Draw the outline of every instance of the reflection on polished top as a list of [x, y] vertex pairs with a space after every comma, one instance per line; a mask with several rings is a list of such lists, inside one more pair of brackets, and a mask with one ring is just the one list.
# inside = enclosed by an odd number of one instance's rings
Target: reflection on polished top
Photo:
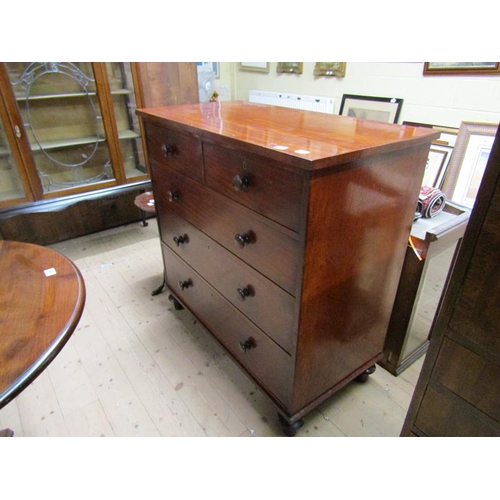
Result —
[[418, 145], [440, 135], [429, 128], [419, 128], [348, 117], [238, 101], [227, 101], [140, 109], [136, 112], [140, 115], [169, 121], [180, 129], [196, 129], [196, 133], [205, 132], [231, 138], [265, 149], [267, 156], [284, 161], [286, 155], [296, 166], [307, 169], [316, 169], [331, 166], [386, 151], [392, 151], [408, 146], [408, 141]]

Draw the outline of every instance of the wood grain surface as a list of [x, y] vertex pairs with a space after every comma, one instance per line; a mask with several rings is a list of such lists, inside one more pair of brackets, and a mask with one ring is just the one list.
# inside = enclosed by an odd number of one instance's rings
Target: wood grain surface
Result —
[[238, 101], [219, 102], [170, 106], [136, 110], [140, 116], [172, 128], [198, 134], [203, 130], [202, 136], [216, 143], [219, 138], [226, 147], [232, 143], [246, 151], [253, 152], [283, 161], [307, 170], [315, 170], [394, 150], [403, 149], [409, 145], [427, 144], [440, 134], [430, 129], [384, 123], [341, 116], [318, 113]]
[[54, 251], [37, 245], [8, 241], [0, 241], [0, 345], [0, 407], [6, 405], [41, 373], [62, 348], [75, 329], [84, 309], [85, 297], [85, 286], [80, 271], [69, 259]]

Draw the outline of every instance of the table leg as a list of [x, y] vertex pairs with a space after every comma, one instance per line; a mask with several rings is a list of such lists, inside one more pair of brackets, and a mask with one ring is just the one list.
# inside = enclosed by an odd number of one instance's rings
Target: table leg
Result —
[[142, 222], [143, 226], [148, 226], [148, 222], [146, 220], [146, 212], [142, 210], [141, 209], [141, 214]]
[[166, 285], [166, 280], [165, 271], [164, 271], [162, 284], [151, 292], [151, 296], [155, 296], [161, 293]]

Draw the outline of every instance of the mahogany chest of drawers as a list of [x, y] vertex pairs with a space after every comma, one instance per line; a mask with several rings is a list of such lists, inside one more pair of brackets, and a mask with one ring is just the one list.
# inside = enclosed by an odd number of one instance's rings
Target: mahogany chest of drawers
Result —
[[431, 140], [436, 133], [423, 129], [235, 101], [138, 109], [147, 136], [148, 156], [163, 253], [166, 284], [177, 301], [190, 309], [277, 405], [280, 419], [287, 430], [296, 428], [308, 412], [350, 381], [366, 372], [380, 359]]

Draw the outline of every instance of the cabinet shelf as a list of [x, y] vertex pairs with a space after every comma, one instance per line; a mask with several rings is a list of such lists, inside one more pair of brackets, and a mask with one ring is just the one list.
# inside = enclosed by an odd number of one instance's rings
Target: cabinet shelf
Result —
[[[69, 98], [77, 98], [89, 96], [95, 96], [97, 95], [95, 91], [86, 93], [86, 92], [63, 93], [55, 94], [50, 94], [30, 95], [29, 97], [18, 95], [16, 97], [16, 101], [37, 100], [60, 99]], [[112, 96], [119, 95], [129, 95], [133, 93], [130, 89], [118, 89], [110, 91]]]
[[[49, 141], [43, 142], [39, 145], [38, 143], [31, 143], [31, 148], [33, 152], [41, 151], [41, 149], [48, 150], [60, 148], [71, 147], [88, 144], [92, 144], [96, 142], [103, 142], [106, 137], [99, 137], [99, 139], [95, 136], [87, 136], [83, 137], [67, 139], [62, 139], [55, 141]], [[139, 139], [140, 135], [131, 130], [118, 131], [118, 136], [119, 140]], [[0, 150], [0, 154], [4, 154], [3, 150]]]

